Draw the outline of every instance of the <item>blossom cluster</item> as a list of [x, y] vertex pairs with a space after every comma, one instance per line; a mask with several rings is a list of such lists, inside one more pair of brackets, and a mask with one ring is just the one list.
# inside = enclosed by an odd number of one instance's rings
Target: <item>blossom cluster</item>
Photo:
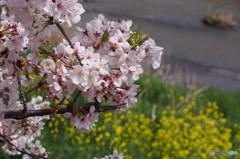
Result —
[[99, 113], [95, 112], [95, 108], [96, 107], [92, 106], [91, 105], [89, 113], [85, 116], [81, 116], [80, 119], [77, 115], [76, 112], [68, 113], [68, 112], [63, 115], [64, 117], [69, 118], [70, 118], [70, 124], [74, 126], [80, 130], [80, 132], [90, 131], [94, 125], [94, 123], [98, 121], [98, 114]]
[[[76, 0], [13, 0], [9, 1], [5, 0], [0, 0], [0, 4], [1, 10], [5, 10], [8, 13], [1, 12], [0, 25], [0, 130], [1, 140], [10, 141], [11, 144], [4, 143], [3, 150], [10, 155], [19, 154], [24, 148], [26, 153], [42, 155], [47, 155], [39, 142], [33, 143], [35, 137], [40, 135], [40, 131], [44, 125], [41, 121], [44, 117], [30, 117], [19, 120], [13, 119], [5, 119], [4, 112], [9, 111], [23, 111], [20, 113], [25, 113], [29, 110], [40, 110], [50, 105], [50, 101], [57, 101], [62, 104], [66, 99], [70, 100], [73, 93], [78, 92], [89, 101], [104, 102], [115, 105], [125, 105], [118, 109], [124, 111], [132, 107], [133, 103], [137, 102], [136, 96], [138, 85], [134, 84], [143, 70], [141, 63], [145, 57], [148, 64], [152, 65], [154, 69], [159, 68], [163, 48], [156, 46], [155, 42], [150, 38], [148, 39], [138, 31], [134, 32], [130, 30], [133, 21], [108, 21], [101, 13], [98, 17], [87, 23], [85, 28], [77, 27], [75, 36], [71, 39], [66, 36], [61, 43], [50, 49], [46, 50], [43, 46], [51, 46], [47, 40], [53, 31], [60, 29], [64, 35], [59, 25], [65, 23], [71, 26], [75, 23], [79, 22], [81, 18], [81, 14], [85, 11], [80, 3]], [[72, 111], [64, 114], [64, 117], [70, 118], [71, 125], [75, 126], [82, 132], [93, 129], [94, 123], [98, 121], [98, 109], [93, 104], [87, 112], [82, 113], [77, 109], [67, 109]], [[33, 98], [32, 101], [27, 101], [25, 96], [38, 89], [43, 89], [46, 93], [46, 101], [41, 97]], [[28, 90], [33, 84], [37, 84], [36, 88]], [[59, 108], [53, 107], [56, 111]]]
[[129, 30], [133, 22], [129, 21], [118, 22], [112, 21], [107, 21], [103, 15], [98, 15], [98, 17], [86, 24], [86, 28], [77, 27], [76, 35], [71, 40], [73, 47], [66, 41], [64, 41], [54, 48], [54, 55], [59, 59], [55, 61], [50, 57], [42, 61], [41, 64], [45, 72], [49, 86], [49, 92], [57, 98], [61, 99], [68, 94], [72, 93], [76, 89], [80, 90], [84, 96], [90, 101], [95, 98], [100, 102], [105, 101], [111, 104], [125, 104], [125, 107], [120, 110], [128, 110], [137, 100], [135, 97], [138, 86], [134, 84], [134, 81], [138, 80], [139, 76], [143, 71], [141, 63], [146, 56], [148, 62], [155, 68], [159, 68], [162, 52], [162, 48], [155, 45], [155, 43], [151, 38], [145, 41], [140, 46], [134, 37], [135, 33]]
[[[44, 123], [42, 120], [46, 117], [29, 117], [21, 120], [11, 119], [5, 119], [3, 112], [21, 110], [23, 110], [24, 106], [28, 109], [35, 110], [42, 109], [50, 105], [50, 102], [44, 101], [42, 97], [32, 98], [32, 100], [28, 102], [22, 97], [21, 90], [26, 87], [35, 82], [33, 77], [34, 73], [39, 74], [40, 73], [39, 54], [39, 47], [47, 43], [47, 39], [56, 28], [53, 24], [57, 22], [62, 23], [67, 22], [69, 26], [80, 21], [80, 17], [84, 10], [81, 4], [77, 3], [77, 0], [69, 0], [65, 1], [59, 0], [54, 1], [50, 0], [31, 0], [27, 1], [23, 0], [18, 1], [14, 0], [13, 1], [1, 0], [0, 3], [1, 10], [0, 21], [0, 136], [1, 134], [0, 140], [3, 144], [2, 149], [9, 155], [21, 154], [23, 150], [27, 153], [45, 157], [47, 156], [45, 149], [41, 146], [40, 141], [33, 142], [37, 136], [40, 136]], [[23, 54], [28, 50], [32, 50], [30, 54]], [[32, 158], [28, 155], [24, 155], [23, 158]]]
[[[7, 154], [12, 155], [21, 154], [17, 149], [17, 148], [21, 150], [24, 148], [27, 152], [31, 152], [32, 154], [36, 154], [40, 156], [47, 156], [47, 152], [46, 154], [45, 149], [40, 145], [40, 141], [36, 141], [36, 144], [32, 143], [35, 139], [37, 137], [41, 135], [41, 131], [43, 127], [45, 124], [42, 120], [48, 117], [43, 117], [39, 116], [37, 117], [31, 117], [21, 120], [12, 119], [8, 119], [0, 120], [0, 134], [4, 135], [9, 141], [10, 139], [12, 144], [11, 144], [7, 142], [3, 142], [4, 144], [2, 148]], [[40, 109], [46, 107], [50, 105], [50, 102], [42, 100], [44, 99], [40, 96], [37, 97], [32, 99], [27, 105], [29, 109]], [[1, 142], [1, 137], [0, 140]], [[35, 147], [40, 147], [38, 148]], [[25, 158], [27, 157], [26, 155]]]

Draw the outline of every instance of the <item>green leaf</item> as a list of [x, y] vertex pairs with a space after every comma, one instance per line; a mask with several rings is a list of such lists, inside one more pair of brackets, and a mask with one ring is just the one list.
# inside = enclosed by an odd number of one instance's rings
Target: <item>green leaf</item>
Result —
[[141, 45], [148, 39], [149, 35], [147, 34], [143, 34], [142, 36], [141, 34], [140, 40], [138, 42], [139, 45]]
[[109, 31], [105, 31], [102, 37], [101, 42], [104, 42], [109, 40], [109, 34], [110, 32]]
[[135, 34], [135, 41], [138, 42], [140, 40], [141, 34], [140, 30], [139, 28]]
[[118, 19], [117, 21], [118, 23], [122, 23], [122, 19]]
[[142, 45], [147, 38], [148, 38], [148, 34], [142, 34], [139, 28], [137, 31], [130, 36], [128, 40], [127, 40], [130, 45], [133, 46], [138, 46]]

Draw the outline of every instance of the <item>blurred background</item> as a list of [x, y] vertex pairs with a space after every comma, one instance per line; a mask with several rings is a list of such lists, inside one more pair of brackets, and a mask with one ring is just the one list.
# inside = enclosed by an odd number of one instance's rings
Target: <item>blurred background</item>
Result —
[[[155, 40], [158, 45], [164, 48], [164, 52], [162, 60], [162, 67], [156, 73], [163, 78], [175, 84], [187, 86], [197, 85], [200, 86], [214, 86], [219, 87], [224, 90], [235, 91], [239, 90], [240, 86], [240, 4], [239, 0], [183, 0], [179, 1], [171, 0], [97, 0], [86, 0], [81, 2], [86, 10], [82, 17], [81, 25], [87, 22], [99, 13], [104, 14], [109, 20], [124, 19], [129, 19], [133, 20], [134, 28], [140, 28], [142, 32], [147, 33]], [[233, 26], [228, 27], [220, 26], [212, 27], [203, 23], [202, 19], [214, 14], [220, 15], [218, 19], [222, 20], [223, 26], [233, 22]]]

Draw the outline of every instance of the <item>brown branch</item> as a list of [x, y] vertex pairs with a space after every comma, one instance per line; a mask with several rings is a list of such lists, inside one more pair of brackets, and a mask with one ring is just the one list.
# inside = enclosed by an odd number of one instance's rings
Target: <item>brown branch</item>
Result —
[[46, 157], [42, 156], [40, 156], [32, 154], [29, 153], [20, 149], [15, 145], [8, 139], [7, 140], [6, 135], [0, 133], [0, 137], [10, 145], [12, 146], [18, 151], [24, 154], [26, 154], [34, 158], [41, 158], [46, 159]]
[[56, 25], [66, 39], [73, 50], [74, 47], [71, 41], [66, 34], [66, 33], [61, 25], [57, 22], [55, 22]]
[[[56, 110], [53, 106], [52, 108], [47, 109], [31, 110], [27, 110], [27, 111], [25, 114], [22, 110], [10, 111], [2, 111], [1, 113], [5, 114], [4, 115], [4, 119], [10, 119], [10, 118], [18, 120], [30, 117], [39, 116], [49, 115], [58, 114], [63, 114], [67, 112], [72, 112], [71, 108], [60, 108]], [[100, 104], [100, 106], [99, 110], [95, 110], [98, 112], [102, 112], [112, 110], [114, 110], [122, 107], [126, 104], [122, 104], [120, 105], [102, 106]], [[92, 105], [96, 107], [95, 105], [96, 103], [94, 102], [92, 103], [87, 103], [84, 105], [76, 106], [80, 112], [81, 111], [83, 113], [89, 112], [90, 108]]]
[[94, 101], [95, 99], [94, 103], [96, 104], [94, 104], [96, 111], [99, 111], [101, 106], [101, 104], [97, 99], [95, 96]]
[[[54, 114], [56, 110], [50, 108], [48, 109], [31, 110], [27, 110], [27, 111], [28, 112], [24, 113], [20, 110], [15, 111], [11, 111], [1, 112], [4, 113], [4, 119], [8, 119], [12, 118], [18, 120], [30, 117], [39, 116], [50, 115]], [[63, 114], [67, 112], [71, 112], [66, 108], [60, 108], [59, 110], [58, 108], [57, 114]]]

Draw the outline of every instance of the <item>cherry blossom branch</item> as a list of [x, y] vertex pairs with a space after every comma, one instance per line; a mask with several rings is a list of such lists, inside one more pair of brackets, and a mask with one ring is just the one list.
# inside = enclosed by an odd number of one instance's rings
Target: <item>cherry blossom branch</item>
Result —
[[[14, 119], [18, 120], [23, 119], [29, 117], [40, 116], [58, 114], [63, 114], [67, 112], [71, 112], [73, 111], [69, 108], [61, 108], [57, 109], [57, 110], [53, 107], [48, 109], [32, 110], [27, 110], [27, 112], [25, 113], [20, 110], [12, 111], [6, 111], [0, 112], [4, 114], [4, 119]], [[122, 104], [120, 105], [116, 105], [104, 106], [100, 106], [98, 112], [102, 112], [106, 111], [113, 110], [120, 108], [121, 108], [126, 104]], [[76, 106], [79, 111], [83, 113], [89, 112], [91, 106], [94, 105], [95, 107], [95, 102], [93, 103], [87, 103], [84, 105]]]
[[[80, 3], [75, 0], [49, 0], [48, 3], [37, 1], [39, 0], [22, 1], [23, 5], [13, 4], [9, 1], [1, 1], [1, 5], [9, 7], [9, 16], [1, 15], [0, 36], [2, 52], [0, 51], [0, 116], [0, 131], [10, 130], [6, 133], [0, 134], [0, 142], [6, 145], [1, 148], [10, 155], [16, 154], [16, 151], [26, 154], [33, 158], [42, 158], [47, 157], [48, 153], [45, 153], [45, 149], [38, 149], [38, 145], [42, 147], [38, 141], [33, 145], [34, 138], [40, 135], [41, 133], [44, 118], [32, 118], [38, 116], [62, 114], [66, 118], [70, 118], [70, 124], [78, 128], [81, 132], [90, 131], [98, 119], [99, 112], [122, 109], [128, 110], [137, 99], [136, 98], [138, 85], [133, 84], [143, 71], [139, 63], [146, 57], [148, 63], [152, 65], [154, 69], [159, 67], [163, 48], [156, 46], [155, 42], [150, 37], [147, 41], [140, 31], [132, 32], [130, 28], [132, 25], [132, 21], [109, 21], [101, 14], [86, 25], [85, 29], [81, 28], [77, 28], [78, 33], [71, 39], [61, 25], [67, 22], [69, 26], [76, 24], [80, 21], [82, 13], [85, 11]], [[48, 44], [47, 40], [51, 33], [52, 24], [56, 26], [66, 40], [59, 44], [53, 49], [42, 47], [43, 45]], [[25, 99], [39, 89], [43, 89], [48, 85], [50, 86], [45, 90], [48, 95], [47, 100], [40, 96], [33, 98], [30, 102]], [[43, 79], [34, 81], [34, 87], [30, 88], [30, 82], [23, 86], [24, 79], [21, 74], [26, 69], [24, 76], [30, 81], [36, 76], [42, 75]], [[94, 102], [90, 102], [79, 106], [77, 100], [84, 90], [84, 98], [94, 98]], [[109, 103], [129, 103], [120, 105], [101, 106], [100, 100], [105, 100]], [[56, 100], [54, 99], [60, 99], [57, 104], [53, 105], [47, 109], [43, 106], [48, 106]], [[71, 100], [69, 104], [65, 104], [65, 102], [69, 96], [71, 96]], [[79, 92], [71, 92], [80, 87]], [[32, 140], [22, 140], [23, 136]], [[21, 18], [23, 14], [30, 18]], [[10, 123], [8, 119], [13, 119]], [[34, 5], [40, 3], [42, 5]], [[25, 52], [24, 56], [21, 52]]]
[[47, 159], [43, 156], [40, 156], [32, 154], [29, 153], [20, 149], [15, 145], [8, 139], [7, 140], [6, 135], [0, 133], [0, 137], [10, 145], [12, 146], [18, 151], [24, 154], [26, 154], [34, 158], [40, 158]]
[[61, 58], [55, 55], [50, 55], [54, 58], [56, 58], [62, 62], [67, 66], [65, 67], [74, 68], [66, 62]]
[[95, 100], [94, 104], [95, 103], [94, 107], [95, 106], [96, 111], [99, 111], [101, 106], [101, 103], [97, 100], [96, 96], [94, 99]]
[[74, 47], [71, 41], [67, 35], [66, 34], [66, 33], [61, 25], [57, 22], [55, 22], [56, 25], [66, 39], [71, 47], [71, 48], [75, 48]]

